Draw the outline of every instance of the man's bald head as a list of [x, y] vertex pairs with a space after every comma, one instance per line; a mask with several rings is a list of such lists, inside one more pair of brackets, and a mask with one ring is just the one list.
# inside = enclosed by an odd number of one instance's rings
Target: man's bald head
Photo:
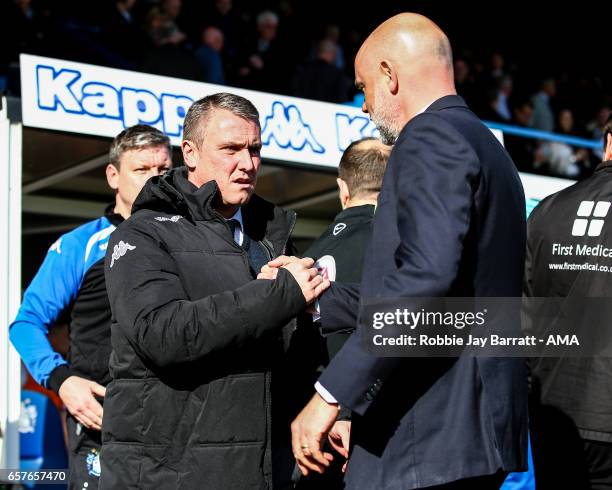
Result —
[[411, 13], [403, 13], [390, 18], [374, 30], [360, 48], [355, 61], [356, 83], [359, 88], [363, 88], [366, 95], [363, 111], [369, 112], [374, 123], [379, 127], [384, 142], [392, 143], [407, 122], [434, 101], [442, 96], [456, 93], [453, 79], [452, 52], [448, 38], [436, 24], [422, 15]]

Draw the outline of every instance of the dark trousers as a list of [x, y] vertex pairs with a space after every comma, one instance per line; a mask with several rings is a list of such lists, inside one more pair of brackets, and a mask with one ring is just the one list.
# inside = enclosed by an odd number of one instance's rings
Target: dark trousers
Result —
[[86, 429], [71, 416], [68, 414], [67, 421], [68, 441], [69, 449], [68, 453], [69, 461], [70, 478], [69, 485], [69, 490], [97, 490], [99, 481], [100, 471], [100, 465], [101, 433], [98, 431], [93, 431]]
[[572, 420], [565, 414], [556, 408], [551, 406], [531, 404], [531, 428], [534, 465], [537, 489], [546, 490], [550, 489], [595, 490], [612, 489], [612, 443], [588, 440], [582, 438]]

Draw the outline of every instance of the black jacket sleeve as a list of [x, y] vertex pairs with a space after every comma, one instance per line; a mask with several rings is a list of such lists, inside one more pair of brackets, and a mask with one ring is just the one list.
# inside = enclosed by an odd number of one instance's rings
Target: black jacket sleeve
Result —
[[293, 317], [305, 308], [306, 304], [299, 285], [288, 271], [281, 269], [276, 280], [254, 280], [233, 291], [226, 291], [191, 301], [182, 285], [175, 263], [159, 238], [145, 230], [143, 226], [131, 219], [112, 234], [105, 262], [105, 274], [113, 320], [124, 333], [139, 355], [160, 367], [197, 360], [213, 352], [233, 346], [239, 347], [272, 331], [278, 331]]

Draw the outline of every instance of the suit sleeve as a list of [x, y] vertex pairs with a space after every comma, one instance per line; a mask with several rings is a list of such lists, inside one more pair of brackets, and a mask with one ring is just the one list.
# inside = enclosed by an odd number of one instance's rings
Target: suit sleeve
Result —
[[272, 331], [278, 331], [293, 317], [306, 307], [300, 287], [288, 271], [281, 269], [276, 280], [254, 280], [235, 290], [191, 300], [184, 289], [173, 259], [158, 238], [139, 228], [137, 223], [127, 222], [113, 233], [105, 261], [107, 287], [114, 321], [140, 355], [155, 365], [162, 367], [198, 360], [211, 353], [233, 346], [239, 347]]
[[356, 328], [359, 305], [359, 295], [360, 289], [359, 284], [332, 282], [331, 287], [320, 297], [319, 302], [321, 313], [320, 321], [321, 325], [320, 330], [323, 336], [341, 332], [351, 331]]
[[[409, 123], [400, 136], [393, 151], [396, 176], [395, 183], [398, 197], [397, 210], [397, 224], [401, 241], [394, 254], [397, 269], [383, 276], [377, 295], [384, 298], [442, 297], [448, 295], [459, 268], [463, 251], [463, 243], [470, 226], [474, 192], [478, 184], [480, 165], [476, 154], [461, 134], [436, 114], [424, 113]], [[361, 343], [368, 335], [359, 335], [362, 326], [358, 324], [357, 329], [318, 380], [341, 404], [363, 416], [387, 378], [401, 362], [401, 358], [381, 358], [368, 353]], [[321, 309], [325, 316], [324, 302]]]
[[[32, 376], [39, 384], [57, 391], [62, 382], [71, 374], [66, 362], [59, 353], [54, 351], [47, 337], [49, 327], [53, 325], [75, 298], [79, 290], [84, 262], [83, 247], [73, 235], [64, 235], [51, 247], [38, 271], [26, 291], [16, 318], [9, 328], [10, 339]], [[55, 383], [50, 383], [52, 373], [57, 379]]]

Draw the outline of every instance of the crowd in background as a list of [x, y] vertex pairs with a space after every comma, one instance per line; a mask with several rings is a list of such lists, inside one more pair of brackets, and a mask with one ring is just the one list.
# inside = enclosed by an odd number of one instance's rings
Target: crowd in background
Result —
[[[0, 31], [0, 91], [19, 94], [18, 53], [24, 52], [156, 74], [340, 103], [351, 101], [358, 94], [352, 82], [354, 56], [368, 29], [363, 22], [356, 22], [348, 9], [343, 16], [296, 0], [256, 1], [211, 0], [100, 0], [89, 2], [38, 0], [1, 0], [2, 24]], [[460, 39], [455, 42], [455, 74], [458, 90], [475, 112], [484, 120], [598, 140], [612, 105], [611, 91], [602, 79], [591, 74], [579, 74], [553, 66], [546, 77], [536, 74], [525, 60], [510, 56], [493, 46], [475, 48]], [[602, 149], [593, 150], [567, 144], [506, 135], [506, 144], [519, 169], [578, 179], [590, 175], [602, 156]]]

